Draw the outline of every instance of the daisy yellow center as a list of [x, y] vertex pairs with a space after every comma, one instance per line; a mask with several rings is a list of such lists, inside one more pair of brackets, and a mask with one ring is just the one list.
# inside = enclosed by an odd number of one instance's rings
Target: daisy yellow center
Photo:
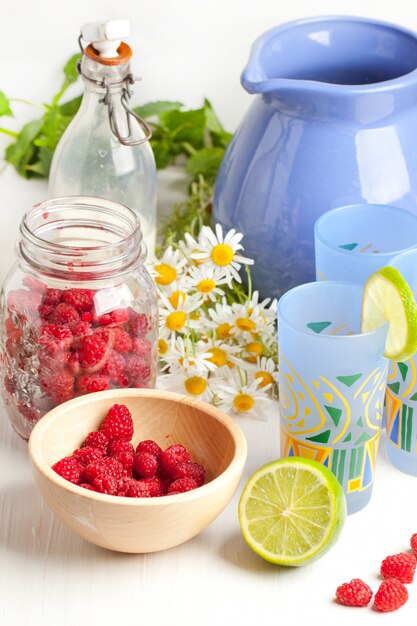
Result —
[[264, 387], [269, 384], [273, 384], [274, 380], [272, 376], [269, 372], [265, 371], [260, 371], [256, 373], [254, 378], [257, 380], [260, 380], [259, 387]]
[[229, 324], [227, 323], [223, 323], [218, 326], [216, 330], [218, 339], [226, 339], [232, 337], [232, 333], [231, 332], [233, 327]]
[[160, 355], [165, 355], [167, 352], [169, 347], [167, 342], [163, 339], [159, 339], [158, 342], [158, 351]]
[[185, 380], [184, 385], [186, 389], [189, 394], [197, 396], [202, 394], [205, 390], [207, 386], [207, 382], [203, 377], [194, 376]]
[[214, 263], [220, 266], [226, 266], [230, 264], [234, 257], [234, 253], [231, 247], [226, 244], [218, 244], [214, 246], [211, 252], [211, 258]]
[[156, 271], [157, 271], [159, 275], [155, 277], [155, 282], [161, 285], [167, 285], [173, 282], [177, 278], [177, 273], [175, 268], [167, 264], [162, 263], [154, 267]]
[[209, 350], [209, 352], [212, 356], [210, 358], [206, 359], [211, 362], [217, 366], [217, 367], [221, 367], [227, 363], [227, 356], [226, 352], [222, 349], [215, 347], [214, 347]]
[[177, 331], [181, 330], [184, 326], [186, 321], [186, 314], [182, 311], [176, 311], [169, 314], [166, 319], [166, 326], [169, 330], [173, 331]]
[[247, 344], [245, 348], [246, 348], [246, 351], [250, 353], [250, 354], [251, 355], [246, 357], [246, 361], [251, 362], [256, 362], [257, 358], [263, 354], [263, 347], [261, 342], [255, 341]]
[[[184, 366], [185, 358], [181, 357], [178, 360], [178, 362], [181, 367]], [[195, 365], [195, 360], [191, 358], [189, 358], [188, 361], [188, 366], [192, 366]]]
[[215, 289], [216, 285], [216, 283], [211, 279], [202, 279], [196, 286], [198, 291], [205, 294], [209, 293]]
[[186, 296], [185, 292], [178, 290], [172, 293], [168, 298], [170, 302], [174, 308], [177, 308], [179, 304], [180, 298], [182, 298], [182, 302], [185, 302]]
[[255, 322], [254, 322], [248, 318], [241, 317], [236, 319], [236, 325], [241, 331], [246, 332], [252, 332], [255, 330], [256, 326]]
[[254, 404], [254, 398], [247, 394], [243, 393], [239, 393], [233, 400], [233, 404], [237, 411], [244, 413], [249, 411], [253, 408]]

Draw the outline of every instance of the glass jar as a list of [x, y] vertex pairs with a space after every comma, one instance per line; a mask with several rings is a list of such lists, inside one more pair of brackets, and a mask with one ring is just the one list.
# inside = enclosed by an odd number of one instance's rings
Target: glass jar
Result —
[[138, 217], [130, 208], [102, 198], [75, 196], [55, 199], [37, 204], [27, 212], [21, 223], [17, 251], [18, 259], [11, 269], [2, 288], [1, 301], [1, 367], [2, 396], [13, 427], [22, 438], [27, 439], [35, 423], [48, 411], [59, 404], [76, 396], [112, 388], [129, 387], [154, 387], [157, 362], [157, 327], [158, 321], [155, 285], [144, 266], [146, 250]]

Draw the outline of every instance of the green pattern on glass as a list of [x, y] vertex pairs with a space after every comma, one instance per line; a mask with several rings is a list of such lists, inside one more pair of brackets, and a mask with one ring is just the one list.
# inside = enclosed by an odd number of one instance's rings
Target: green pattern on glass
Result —
[[334, 407], [327, 406], [325, 405], [324, 407], [328, 413], [336, 427], [338, 426], [342, 415], [342, 410], [338, 408]]
[[313, 330], [315, 333], [319, 334], [324, 330], [331, 325], [332, 322], [327, 321], [323, 321], [321, 322], [311, 322], [306, 325], [309, 329]]
[[330, 430], [326, 430], [319, 434], [311, 437], [309, 437], [305, 438], [313, 442], [326, 443], [328, 443], [330, 436], [331, 432]]
[[362, 374], [354, 374], [356, 375], [342, 376], [337, 376], [336, 378], [343, 384], [349, 387], [350, 387], [358, 380], [362, 377]]
[[394, 383], [388, 383], [388, 388], [396, 395], [398, 395], [400, 386], [400, 382], [396, 382]]
[[417, 401], [417, 392], [413, 394], [410, 399], [412, 401]]
[[409, 369], [407, 364], [402, 362], [398, 362], [397, 364], [401, 374], [402, 380], [405, 381], [407, 375], [408, 369]]
[[362, 427], [363, 427], [363, 422], [362, 417], [359, 417], [359, 418], [356, 423], [357, 426]]
[[349, 479], [351, 479], [355, 477], [356, 473], [356, 460], [357, 452], [355, 447], [351, 451], [350, 463], [349, 470]]
[[359, 438], [355, 441], [354, 445], [359, 445], [359, 444], [369, 440], [372, 437], [367, 433], [362, 433]]
[[406, 450], [411, 453], [411, 438], [412, 434], [413, 418], [413, 409], [412, 407], [408, 407], [407, 425], [406, 430]]
[[358, 243], [351, 243], [349, 244], [340, 245], [337, 247], [344, 249], [351, 251], [351, 250], [355, 249], [358, 245]]

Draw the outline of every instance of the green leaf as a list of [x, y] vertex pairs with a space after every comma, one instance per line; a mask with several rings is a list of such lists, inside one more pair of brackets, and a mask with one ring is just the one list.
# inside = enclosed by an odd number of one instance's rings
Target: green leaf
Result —
[[140, 106], [134, 108], [135, 112], [142, 117], [147, 118], [157, 116], [159, 117], [161, 113], [162, 113], [174, 110], [179, 110], [183, 107], [183, 103], [176, 101], [157, 101], [153, 102], [150, 102]]
[[9, 116], [13, 117], [13, 112], [10, 106], [10, 102], [8, 98], [6, 96], [3, 91], [0, 90], [0, 116]]
[[82, 100], [82, 96], [78, 96], [78, 97], [66, 102], [59, 106], [59, 109], [62, 114], [62, 115], [69, 116], [73, 116], [77, 113], [80, 106]]
[[26, 166], [26, 170], [34, 173], [43, 178], [47, 178], [49, 174], [51, 163], [53, 155], [53, 151], [46, 146], [42, 146], [36, 151], [36, 155], [38, 159], [35, 163]]
[[224, 155], [224, 149], [219, 147], [214, 147], [212, 148], [204, 148], [199, 150], [189, 157], [186, 167], [187, 171], [188, 171], [195, 176], [202, 174], [207, 181], [214, 181]]
[[26, 178], [30, 178], [30, 173], [26, 168], [27, 164], [31, 164], [36, 148], [33, 142], [43, 126], [43, 118], [39, 118], [41, 119], [33, 120], [24, 125], [20, 132], [16, 141], [6, 147], [5, 157], [6, 161], [13, 165], [18, 172], [19, 173]]
[[74, 83], [79, 77], [79, 74], [77, 70], [77, 62], [81, 59], [82, 55], [80, 53], [76, 53], [68, 60], [63, 69], [67, 83], [70, 84]]
[[62, 115], [60, 107], [54, 106], [48, 110], [43, 119], [43, 124], [39, 136], [34, 143], [38, 146], [46, 146], [53, 151], [62, 135], [71, 121], [73, 116]]
[[161, 126], [167, 131], [173, 140], [178, 143], [184, 142], [188, 142], [196, 149], [204, 147], [204, 136], [206, 124], [205, 108], [185, 111], [173, 110], [160, 114]]
[[206, 126], [209, 131], [214, 132], [220, 135], [224, 130], [216, 114], [213, 109], [211, 104], [207, 98], [204, 102], [204, 107], [206, 122]]

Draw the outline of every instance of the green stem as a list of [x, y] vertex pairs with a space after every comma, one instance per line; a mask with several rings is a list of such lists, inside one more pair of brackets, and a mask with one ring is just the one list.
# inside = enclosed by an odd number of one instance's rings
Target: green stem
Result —
[[66, 80], [65, 80], [60, 90], [54, 97], [51, 105], [52, 107], [57, 105], [62, 97], [66, 91], [70, 83]]
[[247, 276], [248, 284], [248, 299], [251, 300], [252, 296], [252, 284], [251, 273], [248, 265], [245, 265], [245, 271]]
[[0, 132], [16, 139], [19, 135], [19, 133], [18, 133], [2, 127], [0, 127]]
[[35, 108], [42, 108], [41, 106], [37, 104], [27, 100], [18, 98], [10, 98], [9, 101], [11, 102], [15, 102], [25, 104], [31, 106]]

